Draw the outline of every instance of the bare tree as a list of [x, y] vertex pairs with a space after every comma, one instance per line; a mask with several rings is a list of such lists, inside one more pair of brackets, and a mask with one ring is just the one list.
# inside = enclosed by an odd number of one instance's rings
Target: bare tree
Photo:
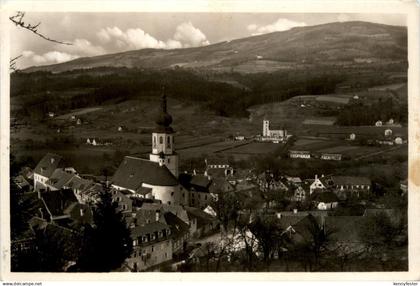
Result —
[[[26, 13], [22, 11], [18, 11], [13, 15], [9, 17], [10, 21], [18, 27], [25, 29], [31, 32], [45, 40], [56, 43], [66, 45], [72, 45], [72, 43], [56, 40], [49, 37], [38, 31], [39, 25], [40, 27], [41, 22], [38, 23], [34, 25], [35, 24], [28, 23], [24, 21], [25, 14]], [[16, 66], [16, 64], [17, 60], [23, 55], [20, 55], [15, 57], [10, 60], [10, 69], [12, 72], [16, 72], [18, 70]]]

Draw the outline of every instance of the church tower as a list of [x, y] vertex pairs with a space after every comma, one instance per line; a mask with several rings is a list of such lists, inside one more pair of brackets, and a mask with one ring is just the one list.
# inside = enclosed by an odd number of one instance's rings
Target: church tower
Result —
[[263, 137], [268, 137], [270, 136], [269, 121], [270, 120], [264, 119], [263, 120]]
[[171, 126], [172, 120], [172, 116], [167, 113], [167, 103], [165, 91], [163, 90], [161, 109], [157, 116], [155, 121], [157, 126], [152, 135], [152, 152], [149, 157], [150, 161], [157, 162], [161, 165], [165, 165], [171, 172], [175, 177], [178, 177], [178, 156], [175, 151], [174, 144], [174, 131]]

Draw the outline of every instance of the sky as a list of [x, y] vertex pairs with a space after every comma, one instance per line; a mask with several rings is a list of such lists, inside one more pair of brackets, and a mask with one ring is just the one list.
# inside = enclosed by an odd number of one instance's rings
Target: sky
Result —
[[156, 48], [169, 49], [195, 47], [207, 45], [229, 40], [278, 31], [284, 31], [295, 27], [316, 25], [333, 22], [356, 21], [365, 21], [393, 25], [406, 26], [406, 19], [404, 14], [378, 14], [368, 13], [364, 14], [322, 13], [271, 13], [126, 13], [48, 13], [30, 12], [25, 15], [25, 22], [34, 24], [41, 22], [38, 31], [50, 38], [61, 41], [69, 42], [73, 45], [65, 45], [48, 42], [25, 30], [15, 26], [11, 26], [11, 57], [22, 55], [17, 64], [20, 69], [32, 66], [60, 63], [81, 57], [93, 56], [146, 48]]

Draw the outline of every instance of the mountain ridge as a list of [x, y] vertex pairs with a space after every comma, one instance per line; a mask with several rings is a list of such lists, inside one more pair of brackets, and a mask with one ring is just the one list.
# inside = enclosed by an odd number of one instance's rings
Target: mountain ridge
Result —
[[185, 68], [217, 72], [232, 71], [248, 73], [258, 71], [272, 71], [303, 67], [310, 65], [341, 64], [347, 62], [359, 64], [392, 61], [407, 61], [407, 27], [389, 25], [358, 21], [338, 22], [293, 28], [289, 30], [252, 36], [225, 41], [205, 46], [170, 50], [149, 48], [81, 58], [58, 64], [29, 67], [22, 72], [45, 71], [58, 72], [99, 67], [121, 67], [147, 69]]

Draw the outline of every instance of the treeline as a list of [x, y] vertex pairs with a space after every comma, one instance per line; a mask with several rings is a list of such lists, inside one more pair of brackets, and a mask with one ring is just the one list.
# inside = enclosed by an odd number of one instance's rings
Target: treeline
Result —
[[22, 115], [29, 115], [37, 119], [49, 111], [53, 111], [61, 113], [71, 109], [93, 106], [149, 96], [160, 96], [163, 84], [168, 96], [184, 101], [200, 102], [205, 106], [220, 116], [233, 117], [241, 117], [248, 116], [246, 109], [252, 105], [282, 101], [297, 95], [308, 94], [322, 94], [334, 92], [336, 85], [344, 80], [346, 76], [335, 73], [325, 73], [320, 75], [318, 70], [266, 73], [242, 75], [238, 74], [226, 74], [227, 78], [232, 78], [241, 84], [250, 88], [243, 88], [226, 83], [211, 80], [208, 76], [196, 74], [191, 71], [181, 69], [175, 70], [164, 70], [146, 71], [138, 69], [116, 68], [107, 68], [107, 73], [101, 68], [84, 71], [76, 71], [54, 74], [49, 72], [19, 73], [12, 74], [11, 85], [11, 95], [23, 108]]
[[365, 104], [359, 103], [350, 105], [346, 107], [338, 113], [336, 124], [343, 126], [354, 126], [373, 125], [379, 120], [386, 122], [391, 119], [398, 123], [406, 124], [408, 120], [408, 107], [406, 103], [401, 103], [394, 101], [391, 97], [384, 99], [380, 99], [376, 102], [372, 104]]

